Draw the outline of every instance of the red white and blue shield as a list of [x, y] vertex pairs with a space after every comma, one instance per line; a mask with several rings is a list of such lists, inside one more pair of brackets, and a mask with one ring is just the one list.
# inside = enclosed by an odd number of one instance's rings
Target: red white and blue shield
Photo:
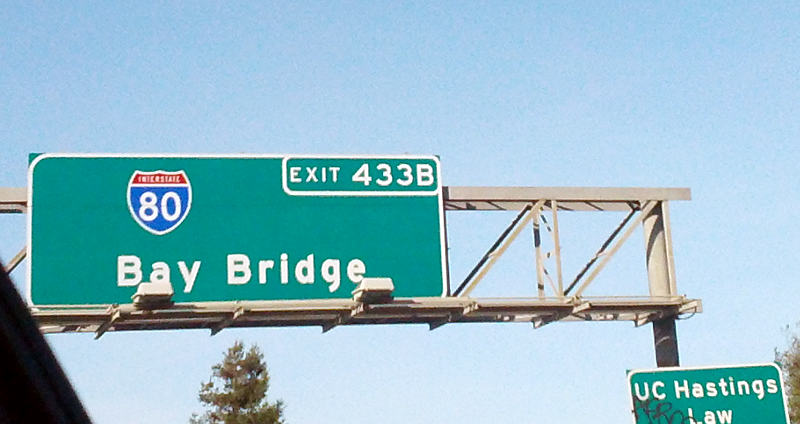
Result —
[[183, 170], [174, 172], [162, 171], [155, 171], [149, 172], [136, 170], [132, 175], [129, 182], [127, 192], [127, 200], [130, 211], [135, 221], [144, 229], [151, 233], [158, 235], [166, 234], [178, 227], [184, 220], [188, 214], [191, 207], [192, 195], [191, 185], [187, 176]]

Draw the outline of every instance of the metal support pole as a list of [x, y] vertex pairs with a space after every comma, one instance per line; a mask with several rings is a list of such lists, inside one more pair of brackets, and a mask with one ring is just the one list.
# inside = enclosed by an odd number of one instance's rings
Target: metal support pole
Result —
[[676, 328], [676, 321], [674, 317], [653, 321], [653, 328], [654, 342], [656, 357], [656, 363], [658, 367], [666, 367], [679, 366], [679, 357]]
[[[659, 202], [645, 217], [643, 224], [650, 295], [654, 297], [676, 296], [669, 228], [667, 206], [665, 202]], [[658, 367], [679, 366], [679, 356], [675, 321], [675, 317], [668, 317], [653, 322], [653, 328], [656, 362]]]

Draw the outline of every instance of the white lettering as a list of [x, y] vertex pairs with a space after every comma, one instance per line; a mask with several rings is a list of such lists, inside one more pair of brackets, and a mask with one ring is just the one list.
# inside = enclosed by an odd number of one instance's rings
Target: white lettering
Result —
[[723, 396], [727, 396], [729, 395], [726, 384], [726, 383], [723, 377], [719, 381], [718, 385], [721, 391]]
[[429, 186], [434, 184], [433, 167], [429, 164], [422, 164], [417, 164], [416, 168], [417, 172], [417, 184], [420, 186]]
[[[293, 277], [296, 282], [303, 285], [314, 284], [318, 277], [328, 284], [327, 289], [332, 293], [338, 291], [345, 276], [354, 284], [360, 283], [367, 272], [365, 261], [355, 257], [345, 264], [338, 258], [318, 258], [312, 253], [296, 262], [289, 262], [289, 255], [285, 253], [280, 254], [280, 260], [264, 259], [258, 260], [250, 258], [246, 253], [226, 254], [226, 284], [231, 285], [245, 285], [257, 275], [259, 284], [268, 284], [270, 270], [277, 270], [271, 279], [280, 278], [281, 284], [288, 284]], [[117, 259], [117, 286], [122, 287], [133, 287], [147, 281], [143, 271], [143, 264], [140, 257], [133, 255], [119, 255]], [[182, 260], [175, 262], [184, 284], [183, 293], [192, 293], [203, 264], [200, 260]], [[149, 282], [171, 283], [171, 267], [167, 262], [158, 261], [151, 264], [152, 270], [149, 274]]]
[[634, 385], [634, 389], [636, 397], [641, 401], [646, 401], [649, 397], [649, 385], [650, 384], [646, 383], [643, 384], [644, 388], [644, 394], [641, 394], [640, 391], [639, 387], [639, 383], [635, 383]]
[[383, 173], [383, 178], [377, 179], [376, 183], [381, 186], [388, 186], [392, 181], [392, 175], [391, 168], [388, 164], [384, 163], [377, 164], [377, 169]]
[[770, 394], [774, 394], [778, 393], [778, 388], [777, 381], [773, 379], [768, 379], [767, 382], [767, 392]]
[[707, 395], [710, 397], [715, 397], [718, 395], [718, 391], [716, 386], [714, 382], [708, 382], [707, 384], [706, 382], [706, 387]]
[[301, 260], [296, 264], [295, 271], [295, 277], [299, 284], [314, 284], [314, 254], [309, 254], [306, 259]]
[[192, 289], [197, 276], [201, 265], [201, 261], [195, 261], [193, 262], [191, 270], [188, 269], [184, 261], [178, 261], [178, 267], [182, 277], [183, 277], [185, 284], [184, 293], [190, 293]]
[[273, 268], [274, 264], [274, 260], [259, 260], [259, 284], [266, 284], [267, 278], [266, 271]]
[[285, 252], [280, 255], [280, 274], [281, 284], [288, 284], [288, 256]]
[[333, 293], [339, 288], [340, 284], [340, 261], [337, 259], [326, 259], [321, 266], [321, 271], [322, 277], [325, 282], [329, 283], [329, 292]]
[[155, 262], [152, 266], [153, 271], [150, 274], [150, 282], [153, 283], [158, 282], [171, 283], [170, 274], [170, 269], [168, 265], [164, 262]]
[[157, 196], [152, 192], [148, 191], [141, 194], [139, 201], [140, 201], [140, 207], [138, 211], [138, 215], [142, 220], [146, 222], [150, 222], [156, 219], [158, 215], [158, 210], [156, 206]]
[[332, 174], [332, 180], [335, 184], [337, 182], [338, 178], [338, 172], [340, 169], [340, 167], [331, 167], [329, 168]]
[[717, 412], [717, 416], [719, 420], [720, 424], [730, 424], [732, 421], [732, 410], [718, 410]]
[[301, 183], [302, 179], [299, 177], [300, 167], [290, 167], [289, 170], [289, 181], [293, 183]]
[[652, 391], [654, 398], [659, 399], [657, 400], [662, 400], [666, 398], [666, 396], [662, 391], [661, 394], [658, 390], [659, 388], [662, 389], [664, 388], [664, 383], [660, 381], [657, 381], [652, 384]]
[[737, 387], [739, 396], [740, 395], [749, 395], [750, 393], [750, 388], [747, 381], [743, 380], [737, 382]]
[[402, 172], [404, 178], [398, 179], [396, 181], [398, 185], [405, 186], [409, 186], [413, 181], [412, 167], [405, 163], [397, 165], [397, 169]]
[[353, 259], [348, 263], [347, 270], [347, 274], [349, 279], [354, 283], [360, 283], [363, 278], [364, 273], [366, 272], [366, 268], [364, 262], [359, 259]]
[[242, 254], [231, 254], [227, 256], [227, 284], [232, 285], [240, 285], [248, 283], [251, 277], [250, 263], [249, 256]]
[[[177, 220], [180, 216], [182, 211], [182, 207], [180, 198], [178, 194], [173, 191], [169, 191], [164, 194], [161, 200], [161, 215], [168, 221], [173, 221]], [[169, 207], [168, 200], [172, 200], [174, 208], [172, 213], [169, 212]]]
[[703, 387], [701, 384], [697, 383], [693, 383], [692, 386], [692, 396], [695, 398], [703, 398], [704, 396], [704, 392]]
[[120, 287], [128, 287], [137, 285], [142, 281], [141, 261], [139, 257], [131, 255], [123, 255], [118, 256], [117, 265], [117, 285]]
[[680, 399], [681, 397], [681, 393], [683, 392], [685, 397], [688, 398], [690, 397], [689, 392], [689, 387], [688, 382], [687, 380], [683, 380], [683, 384], [681, 386], [678, 381], [674, 381], [676, 399]]
[[306, 171], [307, 175], [305, 182], [318, 182], [318, 180], [316, 176], [316, 173], [317, 167], [306, 167]]
[[369, 167], [368, 163], [361, 164], [361, 166], [352, 177], [352, 182], [360, 182], [364, 184], [364, 186], [368, 186], [373, 179], [369, 176]]
[[754, 380], [752, 383], [752, 387], [753, 391], [757, 396], [759, 400], [763, 399], [765, 395], [764, 384], [762, 380]]

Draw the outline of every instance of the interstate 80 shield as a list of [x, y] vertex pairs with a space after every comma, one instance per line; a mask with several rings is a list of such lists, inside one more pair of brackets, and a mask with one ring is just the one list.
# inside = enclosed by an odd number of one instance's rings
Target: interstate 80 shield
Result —
[[173, 172], [160, 170], [154, 171], [147, 171], [135, 170], [131, 176], [127, 190], [127, 200], [130, 212], [134, 220], [145, 230], [156, 235], [164, 235], [177, 228], [186, 218], [191, 207], [192, 193], [190, 182], [186, 173], [182, 170]]

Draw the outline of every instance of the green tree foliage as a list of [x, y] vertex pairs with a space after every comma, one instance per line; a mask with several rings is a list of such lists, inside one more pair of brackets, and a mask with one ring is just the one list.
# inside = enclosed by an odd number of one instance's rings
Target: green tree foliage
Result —
[[238, 341], [229, 348], [222, 361], [212, 367], [212, 375], [207, 383], [202, 383], [198, 396], [200, 401], [208, 408], [203, 416], [193, 415], [190, 421], [193, 424], [283, 424], [283, 403], [279, 400], [274, 403], [269, 403], [266, 396], [269, 385], [269, 374], [260, 349], [254, 345], [246, 351], [242, 342]]
[[785, 387], [788, 402], [790, 421], [795, 424], [800, 424], [800, 336], [794, 333], [789, 339], [789, 343], [786, 351], [778, 353], [777, 358], [782, 367], [784, 373]]

